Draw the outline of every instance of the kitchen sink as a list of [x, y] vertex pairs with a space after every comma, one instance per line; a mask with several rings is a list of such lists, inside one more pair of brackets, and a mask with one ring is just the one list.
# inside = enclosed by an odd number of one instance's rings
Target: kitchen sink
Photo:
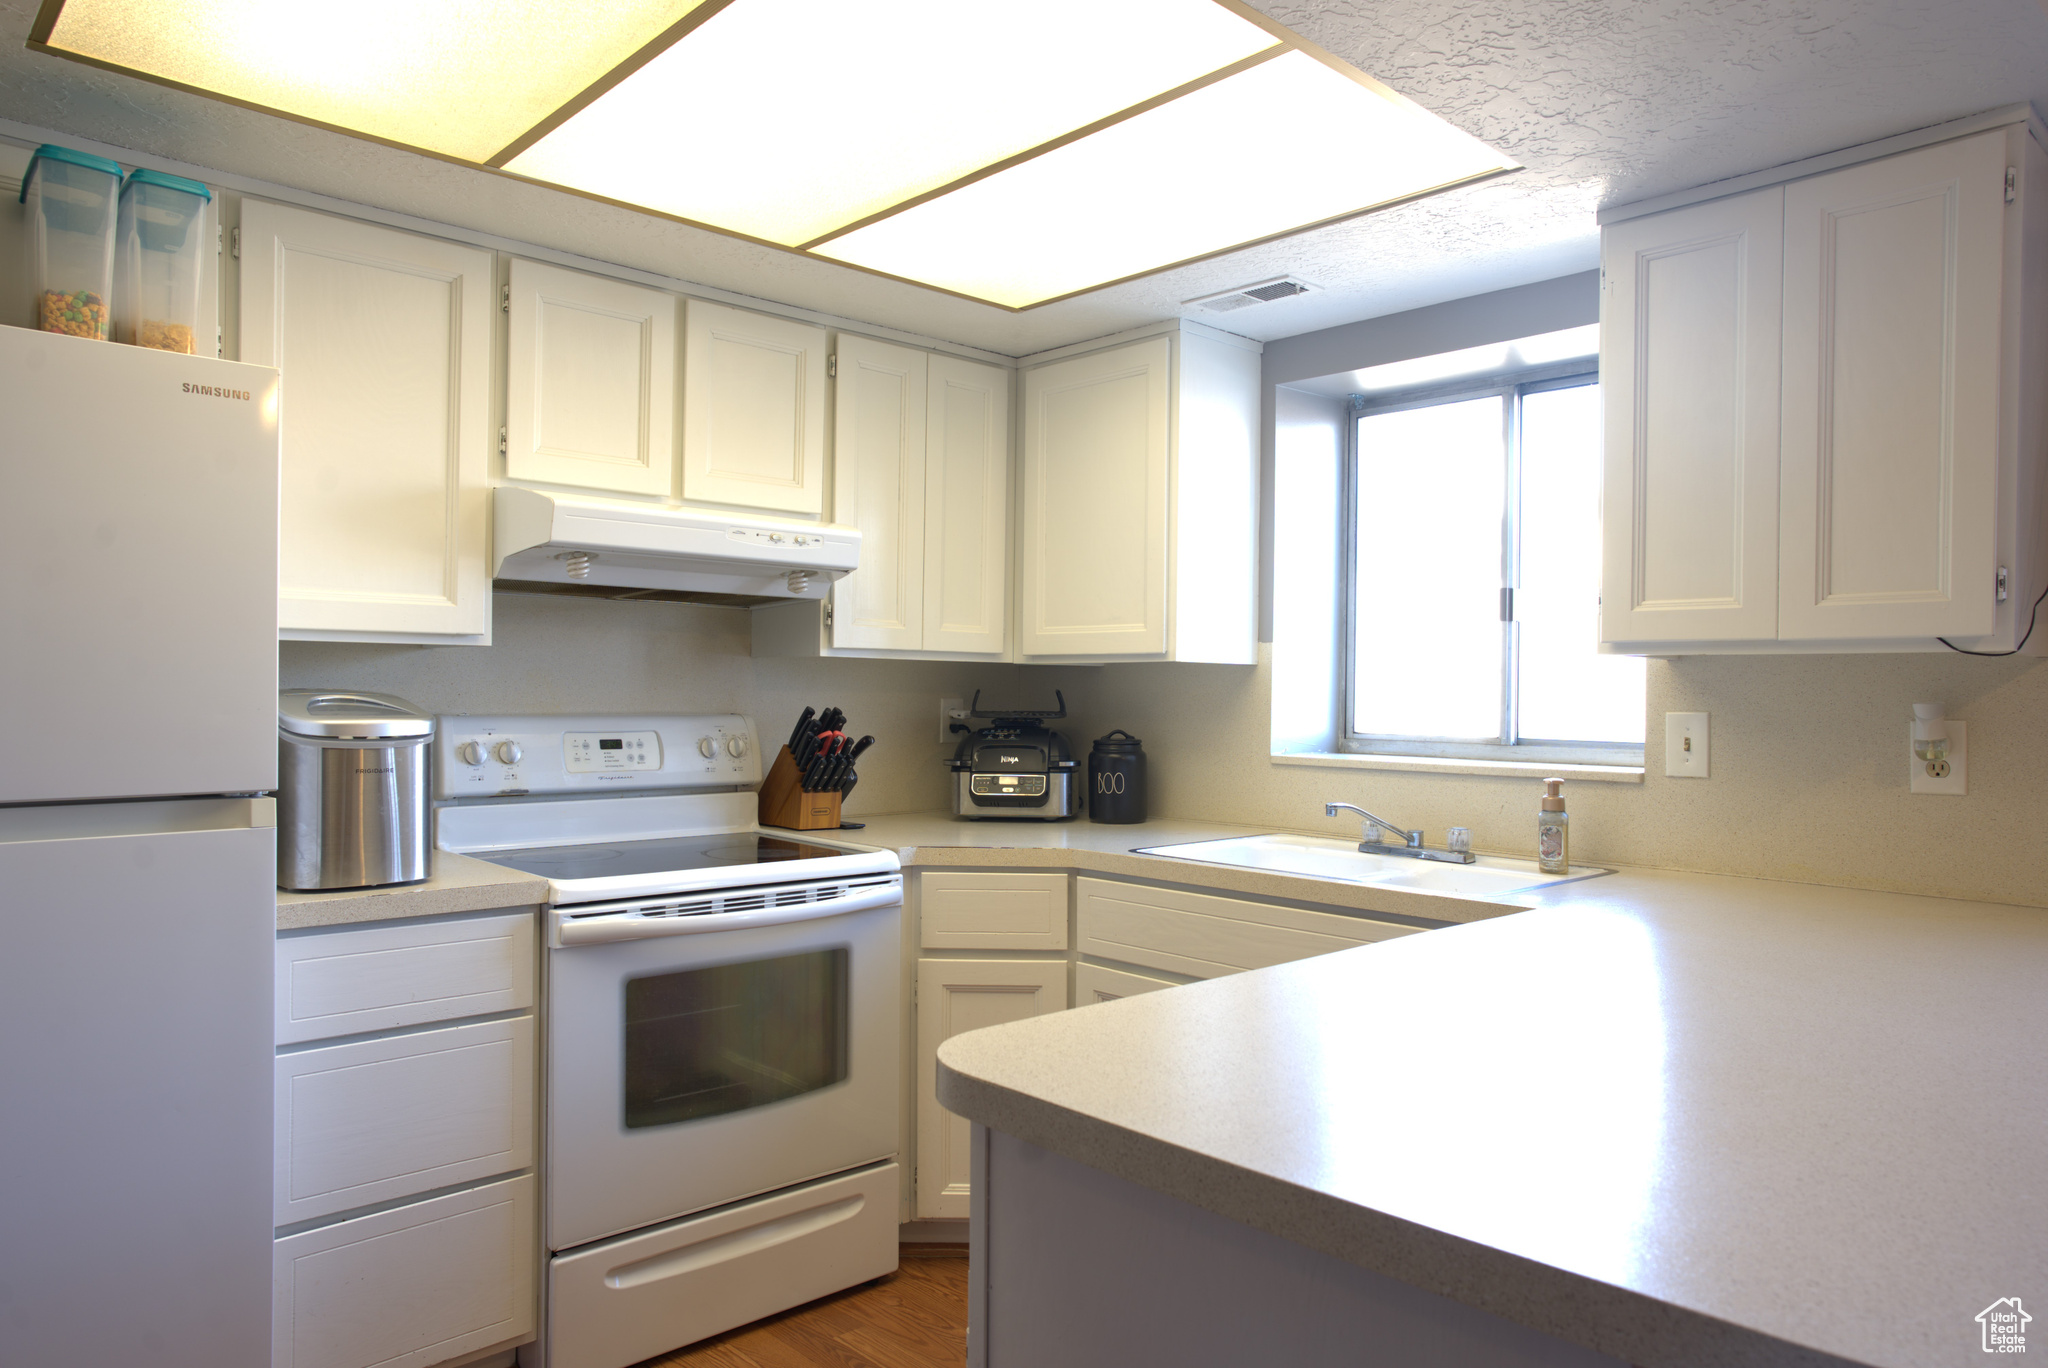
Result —
[[1443, 863], [1400, 856], [1384, 856], [1361, 852], [1354, 840], [1269, 833], [1265, 835], [1140, 848], [1136, 852], [1194, 861], [1420, 892], [1472, 897], [1488, 897], [1611, 873], [1603, 868], [1574, 866], [1568, 874], [1544, 874], [1534, 861], [1480, 855], [1472, 864]]

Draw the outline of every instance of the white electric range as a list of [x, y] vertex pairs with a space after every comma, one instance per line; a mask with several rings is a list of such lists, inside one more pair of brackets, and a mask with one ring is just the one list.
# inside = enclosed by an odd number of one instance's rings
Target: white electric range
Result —
[[897, 1257], [902, 879], [895, 854], [754, 822], [763, 748], [750, 718], [729, 716], [443, 716], [436, 739], [436, 845], [546, 877], [543, 1209], [548, 1265], [541, 1346], [547, 1368], [620, 1368], [895, 1269]]

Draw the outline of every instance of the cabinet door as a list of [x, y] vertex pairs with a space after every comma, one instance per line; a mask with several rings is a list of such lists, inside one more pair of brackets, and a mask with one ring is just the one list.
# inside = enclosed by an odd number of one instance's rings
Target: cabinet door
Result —
[[1021, 654], [1066, 656], [1163, 654], [1166, 648], [1167, 512], [1171, 341], [1163, 336], [1038, 367], [1025, 373]]
[[918, 876], [917, 891], [921, 945], [930, 949], [1066, 950], [1068, 943], [1068, 879], [1064, 873], [925, 871]]
[[926, 430], [927, 357], [922, 351], [844, 334], [838, 339], [834, 439], [834, 521], [861, 529], [860, 568], [834, 585], [833, 646], [915, 650], [924, 644], [927, 449]]
[[916, 1021], [918, 1068], [917, 1143], [915, 1216], [920, 1219], [966, 1219], [970, 1189], [970, 1122], [944, 1109], [936, 1099], [936, 1057], [939, 1046], [954, 1034], [1062, 1010], [1066, 1007], [1067, 964], [1065, 960], [958, 960], [922, 959], [917, 964]]
[[322, 1227], [277, 1240], [273, 1247], [272, 1368], [422, 1368], [532, 1336], [538, 1316], [535, 1179], [530, 1174]]
[[276, 1057], [274, 1087], [274, 1223], [282, 1226], [523, 1169], [532, 1166], [536, 1060], [533, 1017], [523, 1016], [281, 1053]]
[[241, 223], [241, 360], [279, 368], [282, 464], [279, 628], [334, 639], [379, 635], [477, 636], [488, 630], [487, 520], [493, 257], [480, 249], [300, 209], [246, 200]]
[[1206, 979], [1284, 963], [1419, 932], [1420, 928], [1375, 921], [1370, 919], [1082, 876], [1075, 883], [1076, 946], [1084, 955]]
[[1010, 420], [1008, 408], [1012, 371], [956, 357], [933, 355], [929, 358], [925, 536], [924, 649], [1000, 653], [1007, 645]]
[[1603, 236], [1602, 378], [1606, 416], [1601, 638], [1608, 642], [1767, 640], [1777, 635], [1780, 266], [1784, 190], [1775, 188], [1614, 225]]
[[675, 483], [676, 329], [677, 300], [664, 292], [516, 259], [510, 273], [506, 472], [508, 477], [632, 494], [671, 495]]
[[1076, 1007], [1092, 1005], [1178, 986], [1174, 981], [1084, 962], [1075, 966], [1074, 995]]
[[827, 333], [821, 328], [691, 299], [687, 301], [684, 382], [683, 495], [684, 499], [814, 515], [823, 510]]
[[2004, 132], [1997, 131], [1814, 177], [1786, 189], [1783, 511], [1780, 637], [1801, 640], [1979, 635], [1993, 630], [1995, 610], [1997, 456], [2005, 170]]

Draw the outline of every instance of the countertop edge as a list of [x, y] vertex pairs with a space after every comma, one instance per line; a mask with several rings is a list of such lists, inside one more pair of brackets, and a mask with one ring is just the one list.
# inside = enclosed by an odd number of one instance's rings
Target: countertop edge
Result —
[[1102, 1172], [1299, 1245], [1584, 1347], [1625, 1360], [1702, 1368], [1863, 1368], [1851, 1360], [1353, 1203], [1144, 1134], [977, 1077], [949, 1061], [943, 1044], [937, 1064], [936, 1098], [949, 1111]]
[[276, 929], [282, 931], [412, 919], [477, 911], [530, 909], [548, 901], [549, 881], [467, 856], [436, 850], [431, 877], [417, 884], [330, 891], [277, 891]]

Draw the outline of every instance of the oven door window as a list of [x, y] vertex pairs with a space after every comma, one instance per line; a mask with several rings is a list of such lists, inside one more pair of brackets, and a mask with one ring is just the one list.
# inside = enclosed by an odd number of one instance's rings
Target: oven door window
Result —
[[848, 1076], [848, 948], [837, 947], [776, 958], [690, 969], [627, 980], [624, 997], [624, 1125], [629, 1129], [671, 1125], [767, 1105], [841, 1082]]

